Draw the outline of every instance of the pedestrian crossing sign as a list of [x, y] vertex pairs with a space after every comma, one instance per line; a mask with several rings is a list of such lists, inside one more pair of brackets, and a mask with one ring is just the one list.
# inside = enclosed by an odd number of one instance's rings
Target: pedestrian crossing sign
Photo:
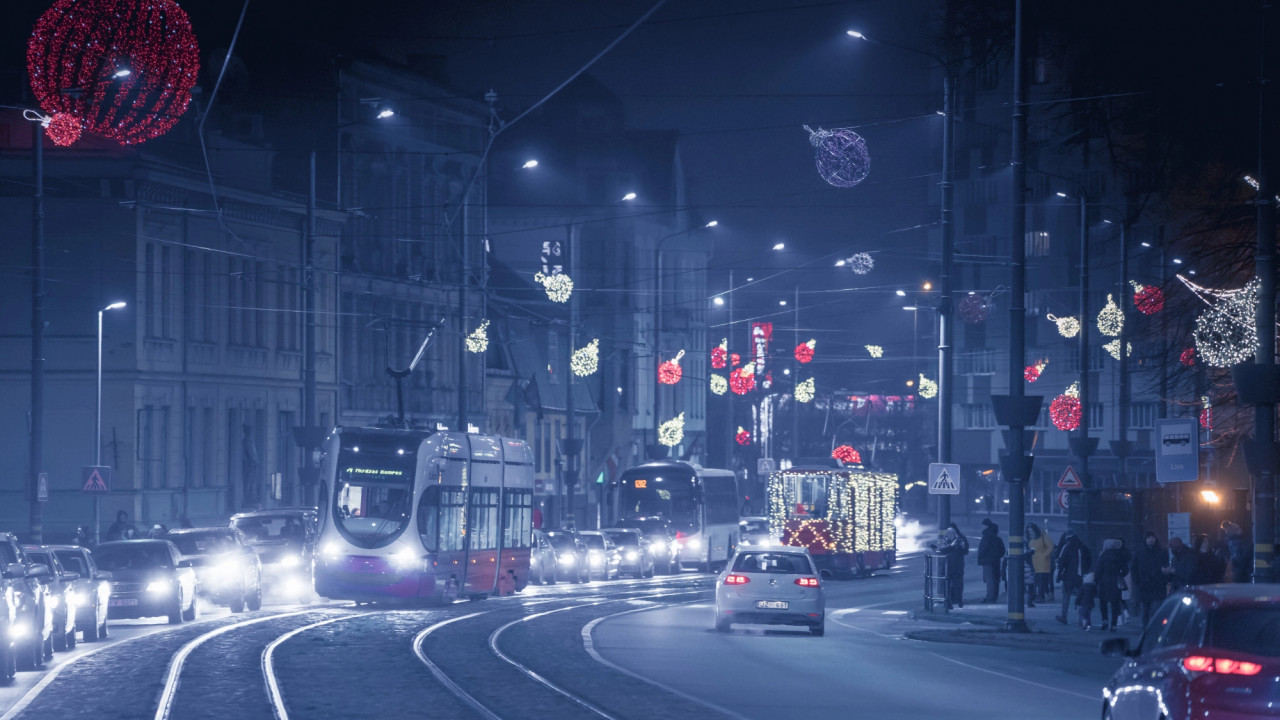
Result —
[[935, 494], [958, 495], [960, 490], [960, 466], [956, 464], [933, 463], [929, 464], [928, 483], [928, 494]]

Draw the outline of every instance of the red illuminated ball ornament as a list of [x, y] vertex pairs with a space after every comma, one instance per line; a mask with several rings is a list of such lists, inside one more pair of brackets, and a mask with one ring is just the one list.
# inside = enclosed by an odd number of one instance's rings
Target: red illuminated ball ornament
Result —
[[1179, 360], [1181, 364], [1187, 367], [1193, 367], [1196, 362], [1196, 353], [1194, 348], [1185, 348], [1180, 354]]
[[746, 446], [750, 445], [751, 441], [750, 433], [741, 426], [739, 426], [735, 437], [737, 443], [741, 446]]
[[1133, 302], [1136, 308], [1145, 315], [1151, 315], [1163, 309], [1165, 301], [1163, 293], [1159, 287], [1149, 285], [1145, 286], [1134, 281], [1129, 281], [1134, 290]]
[[743, 395], [755, 389], [756, 381], [753, 364], [749, 364], [733, 370], [730, 375], [730, 389], [736, 394]]
[[186, 112], [199, 68], [199, 50], [187, 15], [173, 0], [57, 0], [37, 21], [27, 45], [27, 61], [32, 90], [40, 107], [54, 118], [46, 129], [54, 143], [70, 144], [83, 132], [110, 138], [127, 145], [145, 142], [170, 130]]
[[1024, 370], [1024, 379], [1029, 383], [1034, 383], [1039, 379], [1043, 370], [1047, 365], [1048, 359], [1041, 359], [1032, 365], [1027, 366]]
[[727, 361], [727, 339], [722, 339], [720, 344], [712, 349], [710, 356], [711, 365], [713, 369], [722, 369], [726, 367]]
[[1069, 431], [1079, 428], [1082, 417], [1082, 407], [1079, 398], [1078, 383], [1074, 383], [1064, 394], [1057, 396], [1050, 405], [1050, 416], [1053, 423], [1058, 430]]
[[660, 383], [671, 385], [678, 383], [682, 376], [682, 370], [678, 362], [685, 355], [684, 350], [680, 350], [674, 359], [659, 364], [658, 379]]
[[848, 445], [840, 445], [831, 452], [833, 458], [847, 464], [861, 464], [860, 453], [855, 449]]
[[794, 352], [795, 359], [802, 364], [807, 364], [813, 359], [816, 343], [816, 339], [811, 339], [806, 342], [797, 345]]

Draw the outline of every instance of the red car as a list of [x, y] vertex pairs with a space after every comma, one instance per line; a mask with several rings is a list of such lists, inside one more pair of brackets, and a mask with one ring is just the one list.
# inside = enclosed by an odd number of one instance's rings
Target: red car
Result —
[[1101, 643], [1102, 654], [1126, 657], [1126, 662], [1103, 687], [1103, 718], [1114, 720], [1165, 718], [1172, 720], [1203, 718], [1215, 720], [1253, 720], [1280, 715], [1280, 584], [1225, 584], [1189, 588], [1171, 596], [1154, 615], [1135, 648], [1124, 638], [1114, 638]]

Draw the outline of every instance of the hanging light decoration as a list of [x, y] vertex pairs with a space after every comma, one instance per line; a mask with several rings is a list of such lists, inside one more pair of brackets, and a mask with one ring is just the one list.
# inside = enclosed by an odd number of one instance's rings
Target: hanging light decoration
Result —
[[1202, 407], [1199, 413], [1199, 423], [1200, 427], [1206, 430], [1213, 430], [1212, 405], [1208, 396], [1206, 395], [1201, 397]]
[[815, 388], [814, 378], [811, 377], [804, 381], [797, 384], [794, 390], [794, 396], [797, 401], [803, 403], [811, 402], [814, 398], [816, 393]]
[[1249, 281], [1241, 291], [1222, 295], [1214, 306], [1197, 317], [1193, 334], [1197, 354], [1210, 365], [1217, 367], [1229, 367], [1245, 361], [1255, 353], [1258, 341], [1254, 319], [1257, 306], [1257, 292], [1260, 282], [1255, 278]]
[[669, 447], [673, 447], [679, 444], [683, 439], [684, 429], [684, 412], [676, 417], [662, 423], [659, 428], [658, 435], [658, 439], [661, 444]]
[[854, 187], [861, 182], [869, 175], [870, 159], [865, 140], [851, 129], [846, 128], [827, 130], [820, 128], [816, 131], [804, 125], [804, 129], [810, 133], [809, 138], [811, 144], [815, 149], [815, 162], [820, 176], [833, 186], [844, 188]]
[[1062, 394], [1058, 395], [1050, 404], [1050, 416], [1053, 423], [1058, 430], [1069, 431], [1077, 429], [1082, 418], [1082, 407], [1079, 397], [1079, 383], [1075, 382]]
[[727, 361], [727, 338], [721, 340], [721, 343], [711, 350], [710, 357], [711, 367], [714, 369], [722, 369], [726, 367]]
[[1099, 312], [1097, 319], [1097, 325], [1100, 332], [1105, 335], [1110, 336], [1118, 336], [1121, 332], [1124, 320], [1122, 311], [1115, 303], [1112, 295], [1108, 293], [1106, 305]]
[[1034, 383], [1039, 379], [1042, 372], [1048, 363], [1048, 358], [1043, 358], [1036, 361], [1035, 363], [1024, 368], [1024, 379], [1029, 383]]
[[1179, 362], [1184, 366], [1189, 367], [1193, 367], [1196, 362], [1196, 355], [1194, 347], [1190, 347], [1181, 351], [1179, 358]]
[[756, 381], [753, 363], [732, 370], [729, 380], [730, 388], [736, 395], [743, 395], [755, 389]]
[[811, 339], [806, 342], [797, 345], [794, 351], [794, 356], [797, 361], [802, 364], [807, 364], [813, 359], [816, 343], [816, 339]]
[[1056, 323], [1059, 334], [1066, 338], [1073, 338], [1081, 331], [1081, 325], [1079, 320], [1073, 317], [1057, 317], [1052, 314], [1047, 314], [1047, 319]]
[[673, 385], [679, 382], [682, 377], [682, 369], [679, 364], [679, 360], [684, 356], [685, 350], [680, 350], [674, 358], [660, 364], [658, 370], [658, 381], [663, 384]]
[[567, 274], [562, 273], [551, 275], [545, 275], [540, 272], [534, 275], [535, 281], [543, 285], [548, 298], [555, 302], [562, 303], [567, 302], [571, 295], [574, 287], [573, 282]]
[[865, 347], [869, 354], [873, 358], [881, 358], [883, 355], [883, 348], [878, 345], [866, 345]]
[[475, 353], [482, 353], [486, 351], [488, 346], [489, 340], [487, 334], [488, 320], [484, 320], [478, 327], [465, 338], [466, 349], [470, 352]]
[[730, 367], [738, 367], [741, 363], [741, 358], [740, 354], [736, 353], [732, 353], [730, 356]]
[[1131, 279], [1130, 284], [1134, 290], [1133, 301], [1136, 308], [1145, 315], [1151, 315], [1163, 309], [1165, 300], [1162, 290], [1156, 286], [1145, 286]]
[[739, 426], [735, 437], [736, 442], [741, 446], [746, 446], [750, 445], [751, 441], [750, 433], [741, 426]]
[[574, 351], [571, 357], [571, 370], [580, 377], [585, 377], [593, 374], [598, 370], [599, 360], [599, 339], [593, 339], [589, 344]]
[[992, 299], [988, 294], [975, 292], [964, 297], [957, 303], [957, 311], [963, 321], [969, 324], [979, 324], [986, 320], [993, 306]]
[[187, 13], [172, 0], [58, 0], [37, 20], [27, 46], [27, 64], [32, 90], [39, 106], [52, 117], [45, 129], [56, 144], [69, 146], [84, 131], [129, 145], [145, 142], [169, 131], [186, 112], [199, 71], [199, 50]]
[[938, 392], [938, 384], [924, 375], [920, 373], [918, 388], [920, 396], [925, 399], [931, 399], [937, 396]]
[[[1120, 360], [1120, 341], [1118, 337], [1116, 339], [1104, 344], [1103, 347], [1115, 360]], [[1131, 356], [1132, 352], [1132, 343], [1126, 343], [1126, 356]]]
[[840, 445], [833, 449], [832, 454], [832, 458], [847, 464], [861, 464], [860, 453], [850, 445]]
[[728, 380], [722, 375], [713, 373], [710, 377], [710, 390], [716, 395], [723, 395], [728, 391], [729, 387]]
[[861, 275], [868, 274], [874, 267], [874, 259], [868, 252], [861, 252], [853, 255], [846, 259], [845, 263], [853, 273]]

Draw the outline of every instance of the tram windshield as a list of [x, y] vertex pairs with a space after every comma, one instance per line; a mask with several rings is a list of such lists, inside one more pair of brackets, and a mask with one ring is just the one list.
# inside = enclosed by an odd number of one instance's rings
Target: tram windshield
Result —
[[408, 524], [416, 462], [416, 453], [401, 454], [365, 451], [343, 448], [338, 457], [332, 510], [336, 525], [344, 537], [358, 547], [376, 548], [388, 545], [400, 535]]
[[826, 518], [828, 511], [828, 482], [825, 477], [814, 475], [800, 475], [793, 481], [791, 490], [794, 494], [795, 504], [787, 509], [787, 516], [792, 517], [807, 517]]
[[669, 519], [674, 530], [681, 533], [695, 533], [701, 530], [701, 525], [696, 487], [697, 479], [692, 473], [668, 472], [664, 471], [661, 475], [637, 469], [626, 473], [621, 480], [619, 490], [618, 521], [650, 516], [661, 516]]

